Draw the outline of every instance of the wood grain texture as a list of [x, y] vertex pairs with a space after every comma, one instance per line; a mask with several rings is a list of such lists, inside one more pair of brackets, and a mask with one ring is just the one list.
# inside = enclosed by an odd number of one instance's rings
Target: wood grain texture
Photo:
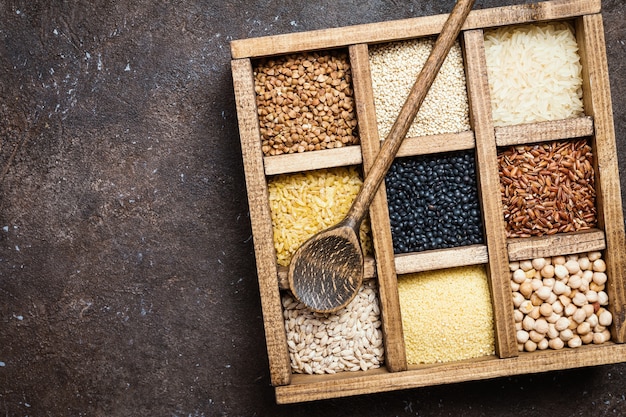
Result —
[[[407, 366], [399, 299], [397, 288], [397, 278], [394, 266], [393, 246], [386, 195], [385, 184], [382, 183], [372, 201], [369, 212], [372, 237], [374, 249], [376, 256], [376, 266], [381, 313], [382, 327], [385, 349], [385, 365], [390, 372], [405, 370]], [[352, 46], [349, 50], [352, 68], [357, 117], [359, 125], [359, 133], [363, 155], [363, 168], [366, 176], [370, 171], [371, 165], [380, 149], [380, 141], [377, 127], [367, 45], [361, 44]]]
[[265, 175], [271, 175], [300, 172], [319, 169], [353, 165], [358, 165], [362, 163], [362, 158], [360, 146], [346, 146], [346, 147], [290, 154], [285, 154], [273, 156], [264, 156]]
[[488, 251], [486, 245], [471, 245], [469, 246], [446, 249], [396, 255], [394, 260], [397, 274], [405, 274], [464, 266], [483, 264], [488, 263]]
[[471, 380], [481, 380], [523, 374], [528, 374], [616, 363], [626, 361], [626, 345], [609, 343], [602, 345], [589, 345], [574, 349], [564, 349], [557, 352], [550, 350], [519, 354], [516, 358], [501, 359], [490, 357], [451, 363], [411, 367], [408, 371], [395, 373], [386, 372], [382, 369], [360, 373], [337, 374], [333, 376], [294, 376], [293, 384], [276, 388], [276, 398], [278, 403], [283, 404], [381, 392], [408, 389], [440, 384], [456, 383]]
[[606, 249], [604, 255], [607, 266], [607, 290], [610, 300], [609, 308], [613, 315], [612, 340], [622, 343], [626, 342], [626, 240], [624, 228], [624, 220], [621, 202], [621, 195], [610, 89], [602, 18], [600, 14], [586, 15], [576, 21], [576, 31], [583, 67], [583, 102], [586, 113], [594, 117], [595, 125], [595, 133], [593, 147], [595, 158], [597, 197], [599, 227], [604, 229], [606, 241]]
[[475, 146], [474, 132], [470, 131], [457, 133], [449, 133], [419, 137], [409, 137], [405, 138], [397, 154], [397, 157], [413, 156], [440, 153], [473, 149]]
[[496, 144], [500, 147], [558, 140], [571, 139], [581, 137], [593, 136], [594, 131], [593, 118], [589, 116], [582, 116], [563, 120], [549, 121], [510, 126], [495, 127]]
[[491, 103], [487, 75], [487, 68], [482, 29], [464, 32], [464, 45], [468, 92], [470, 107], [470, 120], [475, 132], [476, 146], [477, 173], [484, 226], [485, 238], [489, 253], [488, 274], [494, 314], [496, 343], [496, 351], [501, 358], [512, 357], [518, 354], [513, 315], [513, 307], [508, 262], [500, 187], [495, 136], [491, 114]]
[[[448, 14], [432, 15], [394, 21], [393, 24], [383, 22], [320, 30], [307, 32], [307, 36], [297, 33], [237, 40], [230, 42], [232, 59], [241, 58], [260, 57], [297, 52], [342, 47], [354, 44], [387, 42], [391, 41], [428, 36], [440, 33]], [[600, 12], [601, 0], [556, 0], [551, 1], [472, 11], [461, 29], [465, 30], [524, 23], [554, 19], [562, 19]]]
[[604, 250], [606, 247], [605, 236], [602, 230], [595, 229], [586, 231], [570, 233], [564, 233], [547, 236], [524, 238], [507, 239], [508, 252], [510, 261], [515, 261], [526, 260], [541, 257], [548, 257], [581, 253], [591, 251]]
[[291, 371], [282, 311], [281, 299], [277, 283], [276, 256], [273, 243], [273, 235], [267, 187], [264, 174], [259, 126], [257, 116], [253, 74], [250, 59], [242, 59], [231, 61], [234, 90], [236, 100], [239, 129], [251, 222], [256, 259], [259, 287], [269, 362], [270, 377], [272, 385], [284, 385], [290, 383]]

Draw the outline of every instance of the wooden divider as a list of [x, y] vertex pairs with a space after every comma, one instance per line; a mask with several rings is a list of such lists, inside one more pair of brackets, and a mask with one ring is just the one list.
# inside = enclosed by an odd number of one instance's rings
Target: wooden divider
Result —
[[524, 145], [523, 144], [555, 140], [570, 139], [579, 137], [592, 136], [594, 132], [593, 123], [593, 118], [586, 116], [563, 120], [549, 121], [509, 126], [495, 127], [496, 146]]
[[610, 300], [609, 308], [613, 315], [612, 338], [615, 342], [624, 343], [626, 338], [626, 245], [619, 176], [611, 100], [602, 16], [598, 14], [581, 16], [576, 23], [576, 33], [583, 65], [583, 103], [586, 113], [594, 118], [595, 131], [593, 149], [595, 160], [598, 217], [599, 227], [604, 230], [606, 241], [605, 261], [607, 266], [607, 290]]
[[[382, 327], [385, 345], [385, 360], [388, 371], [395, 372], [407, 369], [404, 339], [397, 284], [397, 276], [395, 270], [393, 247], [386, 195], [385, 186], [383, 182], [371, 204], [369, 214], [374, 247], [375, 252], [382, 320]], [[377, 126], [369, 63], [368, 46], [363, 44], [350, 46], [349, 51], [353, 77], [353, 84], [363, 160], [364, 175], [367, 175], [380, 148], [380, 143]]]
[[276, 256], [273, 243], [273, 234], [266, 179], [264, 174], [259, 125], [256, 108], [256, 100], [252, 67], [250, 59], [232, 60], [232, 71], [237, 110], [239, 129], [251, 222], [264, 324], [269, 363], [271, 381], [273, 385], [285, 385], [290, 383], [291, 370], [282, 312], [281, 298], [277, 281], [277, 273]]
[[470, 120], [475, 133], [477, 173], [483, 217], [485, 237], [489, 254], [488, 273], [494, 315], [496, 347], [498, 355], [502, 358], [512, 357], [518, 354], [513, 314], [513, 308], [505, 233], [505, 229], [500, 191], [495, 134], [491, 114], [491, 102], [488, 82], [483, 33], [482, 29], [464, 32], [464, 47], [467, 84], [470, 107]]
[[531, 259], [541, 257], [548, 257], [574, 254], [592, 251], [604, 250], [606, 246], [604, 234], [602, 230], [594, 229], [590, 230], [570, 233], [563, 233], [547, 236], [524, 238], [512, 238], [507, 240], [509, 259], [511, 261], [517, 261]]

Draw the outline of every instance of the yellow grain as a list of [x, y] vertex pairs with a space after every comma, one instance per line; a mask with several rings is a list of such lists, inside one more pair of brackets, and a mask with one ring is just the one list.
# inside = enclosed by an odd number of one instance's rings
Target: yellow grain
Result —
[[472, 266], [405, 275], [398, 278], [398, 285], [407, 358], [408, 364], [448, 362], [494, 354], [495, 347], [493, 323], [493, 314], [485, 269], [481, 266]]
[[[277, 263], [284, 266], [288, 266], [293, 254], [301, 244], [316, 233], [335, 224], [343, 218], [348, 211], [362, 184], [362, 180], [356, 167], [341, 167], [300, 173], [280, 175], [272, 178], [268, 181], [269, 197], [274, 235], [274, 243], [277, 255]], [[371, 241], [369, 235], [369, 224], [366, 220], [361, 228], [361, 242], [365, 253], [371, 253]]]

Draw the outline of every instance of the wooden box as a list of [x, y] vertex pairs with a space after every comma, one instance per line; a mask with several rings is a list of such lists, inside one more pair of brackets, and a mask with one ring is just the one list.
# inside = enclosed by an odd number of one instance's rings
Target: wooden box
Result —
[[[290, 403], [442, 384], [621, 362], [626, 361], [626, 247], [609, 83], [600, 0], [557, 0], [545, 2], [471, 11], [460, 36], [464, 60], [471, 126], [468, 132], [433, 136], [424, 141], [408, 137], [399, 153], [406, 156], [469, 149], [474, 151], [484, 230], [484, 244], [404, 255], [394, 255], [384, 183], [369, 210], [375, 255], [366, 262], [366, 274], [377, 282], [384, 340], [384, 364], [378, 369], [319, 375], [294, 374], [290, 364], [281, 296], [287, 289], [285, 268], [277, 266], [268, 194], [268, 180], [272, 175], [332, 167], [357, 165], [366, 173], [376, 155], [380, 141], [377, 126], [367, 49], [375, 44], [433, 36], [439, 32], [447, 15], [428, 16], [404, 20], [233, 41], [231, 45], [233, 78], [267, 346], [271, 379], [278, 403]], [[336, 149], [271, 156], [263, 155], [253, 72], [256, 59], [310, 51], [321, 51], [344, 48], [349, 54], [360, 144]], [[576, 118], [503, 127], [493, 127], [484, 43], [484, 29], [544, 21], [568, 21], [574, 26], [583, 70], [583, 93], [584, 115]], [[599, 250], [607, 264], [609, 309], [613, 316], [610, 342], [572, 348], [519, 353], [513, 314], [510, 262], [535, 257], [578, 253]], [[505, 146], [580, 137], [589, 138], [593, 151], [596, 194], [597, 227], [584, 232], [562, 233], [540, 237], [506, 239], [497, 160], [498, 149]], [[407, 365], [397, 282], [398, 274], [482, 263], [486, 267], [494, 318], [495, 354], [480, 358], [425, 365]]]

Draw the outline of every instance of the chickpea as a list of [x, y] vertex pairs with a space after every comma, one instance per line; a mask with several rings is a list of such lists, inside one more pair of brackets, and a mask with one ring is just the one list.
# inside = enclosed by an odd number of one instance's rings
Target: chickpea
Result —
[[578, 262], [574, 260], [569, 260], [564, 265], [567, 270], [569, 274], [574, 274], [578, 273], [581, 269]]
[[589, 252], [587, 255], [588, 259], [592, 262], [594, 262], [599, 259], [601, 258], [601, 252], [597, 251], [592, 251], [594, 252]]
[[556, 330], [560, 332], [563, 331], [568, 328], [570, 324], [570, 320], [566, 317], [561, 317], [555, 324], [555, 326]]
[[601, 309], [604, 311], [599, 312], [598, 317], [599, 325], [607, 327], [612, 324], [612, 315], [608, 310], [604, 309]]
[[576, 348], [581, 346], [582, 345], [582, 341], [579, 335], [574, 335], [567, 343], [570, 348]]
[[554, 268], [554, 272], [555, 276], [559, 279], [563, 279], [567, 277], [569, 273], [566, 267], [562, 264], [557, 264]]
[[539, 271], [543, 269], [547, 263], [545, 258], [536, 258], [532, 260], [531, 264], [534, 269]]
[[549, 347], [554, 350], [559, 350], [563, 348], [564, 347], [564, 343], [561, 339], [557, 337], [558, 338], [554, 338], [549, 341]]
[[540, 273], [542, 277], [546, 278], [550, 278], [554, 277], [555, 273], [555, 268], [553, 265], [549, 264], [546, 264], [543, 269], [541, 269]]

